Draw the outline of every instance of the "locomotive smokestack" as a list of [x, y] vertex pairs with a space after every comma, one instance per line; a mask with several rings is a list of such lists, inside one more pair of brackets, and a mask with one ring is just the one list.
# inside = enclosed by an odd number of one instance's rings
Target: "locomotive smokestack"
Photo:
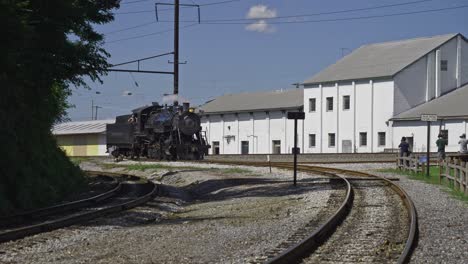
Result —
[[186, 112], [189, 110], [190, 104], [189, 102], [184, 102], [183, 105], [183, 111]]

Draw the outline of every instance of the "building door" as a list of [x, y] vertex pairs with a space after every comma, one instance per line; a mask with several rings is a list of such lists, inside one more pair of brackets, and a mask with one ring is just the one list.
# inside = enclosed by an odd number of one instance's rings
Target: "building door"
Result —
[[213, 155], [219, 155], [220, 153], [220, 145], [219, 141], [213, 141], [212, 143], [213, 151]]
[[272, 153], [275, 154], [281, 154], [281, 141], [279, 140], [273, 140], [272, 143]]
[[342, 140], [342, 153], [352, 153], [352, 141], [350, 140]]
[[241, 144], [241, 154], [249, 154], [249, 141], [242, 141]]

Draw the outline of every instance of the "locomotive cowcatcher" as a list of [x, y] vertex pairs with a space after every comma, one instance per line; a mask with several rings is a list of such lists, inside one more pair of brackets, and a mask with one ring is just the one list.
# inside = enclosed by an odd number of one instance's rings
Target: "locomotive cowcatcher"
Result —
[[181, 106], [176, 104], [171, 106], [162, 106], [157, 103], [151, 105], [138, 108], [132, 111], [132, 115], [127, 115], [117, 116], [115, 124], [107, 124], [107, 151], [118, 160], [124, 157], [134, 159], [141, 157], [146, 157], [151, 159], [168, 160], [196, 160], [203, 159], [208, 153], [209, 146], [206, 142], [206, 136], [202, 130], [201, 125], [200, 118], [186, 102]]

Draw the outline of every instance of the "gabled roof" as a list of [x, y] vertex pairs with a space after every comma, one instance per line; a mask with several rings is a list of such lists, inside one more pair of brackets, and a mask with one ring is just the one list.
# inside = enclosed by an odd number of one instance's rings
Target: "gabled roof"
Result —
[[262, 111], [296, 109], [303, 106], [303, 89], [291, 89], [287, 90], [266, 91], [248, 93], [230, 94], [221, 96], [199, 107], [199, 111], [206, 114], [215, 113], [232, 113], [241, 112]]
[[422, 114], [435, 114], [444, 119], [451, 119], [468, 118], [468, 108], [467, 104], [468, 100], [468, 84], [465, 85], [442, 96], [408, 110], [397, 115], [390, 120], [419, 120]]
[[106, 124], [110, 124], [115, 122], [115, 120], [96, 120], [94, 121], [68, 122], [58, 124], [53, 127], [52, 132], [55, 135], [65, 135], [86, 134], [91, 134], [102, 133], [106, 131]]
[[457, 33], [437, 36], [418, 38], [405, 40], [371, 44], [362, 46], [311, 78], [303, 82], [307, 85], [330, 82], [364, 79], [393, 76], [405, 68], [441, 45], [458, 35]]

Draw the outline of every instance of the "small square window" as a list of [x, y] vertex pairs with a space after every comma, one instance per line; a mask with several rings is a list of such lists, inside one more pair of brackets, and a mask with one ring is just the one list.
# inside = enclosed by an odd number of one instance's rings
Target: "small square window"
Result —
[[386, 144], [386, 133], [384, 132], [378, 132], [378, 146], [385, 146]]
[[316, 147], [316, 135], [314, 134], [309, 134], [309, 147], [314, 148], [312, 147]]
[[315, 112], [316, 110], [316, 98], [310, 98], [309, 101], [309, 112]]
[[448, 61], [446, 60], [441, 60], [441, 71], [447, 71], [448, 69]]
[[333, 111], [333, 97], [327, 97], [326, 100], [327, 107], [327, 111]]
[[367, 132], [361, 132], [359, 133], [360, 137], [360, 146], [367, 146]]
[[344, 97], [343, 95], [343, 110], [349, 110], [350, 108], [350, 97], [349, 95], [345, 95]]
[[331, 147], [335, 147], [335, 133], [329, 133], [328, 136], [328, 146]]

